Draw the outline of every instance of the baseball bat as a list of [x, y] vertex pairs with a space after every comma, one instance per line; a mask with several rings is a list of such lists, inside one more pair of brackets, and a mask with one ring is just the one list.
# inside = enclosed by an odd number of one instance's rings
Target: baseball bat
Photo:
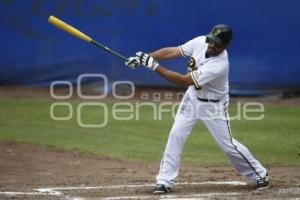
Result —
[[88, 42], [109, 52], [125, 61], [128, 61], [128, 58], [117, 52], [98, 42], [93, 39], [75, 28], [72, 26], [51, 15], [48, 20], [49, 23], [66, 32], [87, 42]]

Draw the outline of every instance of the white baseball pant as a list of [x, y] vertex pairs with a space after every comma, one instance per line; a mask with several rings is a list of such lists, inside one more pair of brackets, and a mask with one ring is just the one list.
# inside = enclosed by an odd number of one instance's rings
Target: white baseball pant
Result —
[[232, 137], [230, 129], [228, 113], [227, 111], [228, 105], [228, 101], [221, 101], [217, 103], [211, 102], [205, 102], [199, 101], [195, 95], [188, 89], [181, 103], [177, 112], [173, 126], [170, 132], [167, 144], [161, 163], [159, 173], [156, 178], [158, 184], [163, 184], [169, 187], [175, 186], [175, 178], [178, 176], [181, 156], [184, 144], [192, 129], [199, 120], [203, 121], [205, 125], [218, 145], [229, 159], [234, 167], [241, 175], [245, 176], [254, 181], [261, 177], [264, 177], [267, 171], [253, 156], [247, 148]]

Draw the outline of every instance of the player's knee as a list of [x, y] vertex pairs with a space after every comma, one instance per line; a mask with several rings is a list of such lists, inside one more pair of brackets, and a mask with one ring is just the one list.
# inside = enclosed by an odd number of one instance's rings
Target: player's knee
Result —
[[236, 151], [233, 145], [224, 145], [222, 149], [224, 153], [224, 154], [229, 155], [230, 155]]

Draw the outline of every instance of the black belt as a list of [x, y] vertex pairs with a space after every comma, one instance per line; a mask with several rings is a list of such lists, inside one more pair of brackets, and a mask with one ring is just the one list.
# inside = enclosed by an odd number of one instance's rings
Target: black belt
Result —
[[219, 100], [209, 99], [205, 99], [197, 97], [198, 100], [204, 102], [211, 102], [215, 103], [219, 102]]

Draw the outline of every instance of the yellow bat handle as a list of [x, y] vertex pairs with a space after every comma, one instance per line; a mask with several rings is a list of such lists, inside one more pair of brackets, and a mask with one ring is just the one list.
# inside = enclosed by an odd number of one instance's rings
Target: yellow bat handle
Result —
[[63, 30], [74, 36], [79, 38], [83, 40], [88, 42], [92, 42], [92, 38], [91, 38], [78, 30], [70, 25], [69, 25], [66, 23], [51, 15], [48, 20], [49, 23], [57, 27], [58, 28]]

